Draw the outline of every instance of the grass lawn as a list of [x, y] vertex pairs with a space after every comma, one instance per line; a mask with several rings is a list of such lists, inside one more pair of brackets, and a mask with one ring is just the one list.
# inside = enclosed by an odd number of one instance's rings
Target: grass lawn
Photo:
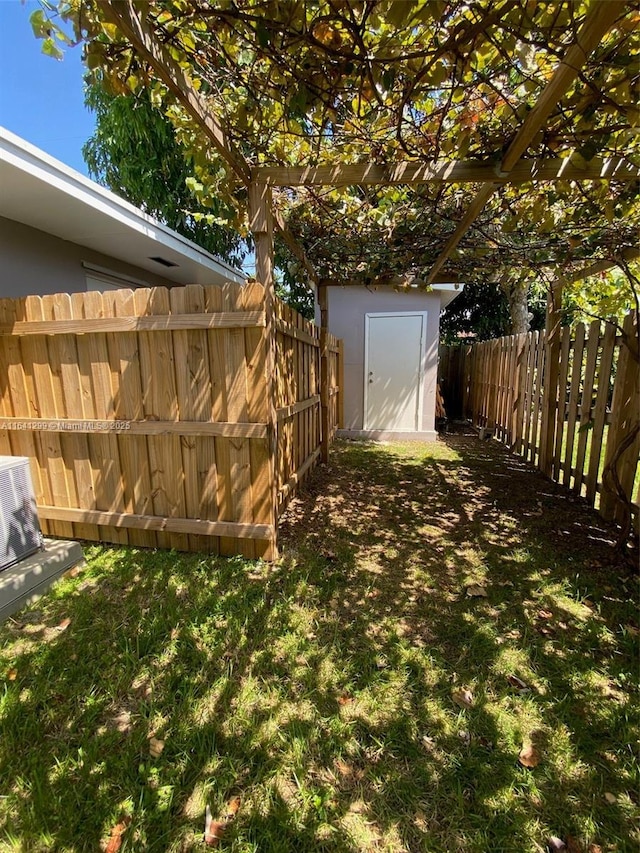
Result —
[[[637, 585], [608, 548], [609, 533], [595, 514], [493, 442], [453, 435], [433, 446], [337, 444], [331, 464], [319, 470], [283, 522], [283, 557], [276, 565], [122, 548], [87, 547], [88, 568], [61, 581], [50, 594], [0, 628], [0, 851], [98, 851], [120, 822], [122, 851], [202, 851], [205, 805], [221, 818], [235, 796], [242, 802], [219, 847], [237, 853], [280, 851], [389, 851], [516, 853], [545, 850], [550, 835], [569, 840], [571, 851], [636, 851], [640, 839], [638, 821]], [[485, 587], [487, 597], [467, 595], [468, 586]], [[529, 768], [518, 763], [522, 748], [529, 749]]]

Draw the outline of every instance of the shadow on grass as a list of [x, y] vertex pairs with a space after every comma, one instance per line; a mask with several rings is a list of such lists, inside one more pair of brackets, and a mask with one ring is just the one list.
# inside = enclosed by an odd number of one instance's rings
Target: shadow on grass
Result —
[[[0, 664], [6, 687], [1, 707], [0, 774], [5, 798], [0, 803], [7, 849], [46, 850], [96, 850], [123, 813], [132, 814], [122, 850], [197, 850], [206, 801], [220, 815], [229, 797], [239, 792], [244, 802], [222, 845], [233, 851], [534, 851], [550, 833], [621, 851], [636, 849], [633, 822], [639, 815], [631, 745], [637, 736], [633, 639], [636, 627], [632, 587], [608, 547], [609, 534], [597, 517], [497, 445], [454, 435], [432, 447], [338, 444], [331, 463], [319, 470], [283, 520], [283, 558], [275, 565], [115, 548], [91, 550], [88, 571], [59, 585], [46, 600], [3, 630]], [[541, 762], [530, 771], [518, 765], [518, 753], [528, 741], [535, 742]], [[473, 691], [473, 707], [460, 709], [451, 698], [458, 687]], [[165, 744], [161, 756], [150, 756], [151, 735]], [[485, 586], [487, 598], [466, 595], [471, 584]], [[515, 674], [531, 689], [521, 694], [508, 680]]]

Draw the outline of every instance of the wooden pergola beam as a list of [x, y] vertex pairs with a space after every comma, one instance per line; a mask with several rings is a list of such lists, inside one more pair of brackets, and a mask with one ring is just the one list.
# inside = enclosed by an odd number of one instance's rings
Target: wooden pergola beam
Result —
[[[383, 287], [390, 287], [404, 289], [414, 286], [420, 288], [425, 286], [425, 281], [416, 276], [409, 273], [405, 274], [383, 275], [372, 279], [367, 279], [363, 277], [341, 278], [323, 278], [318, 281], [319, 290], [328, 286], [350, 287], [355, 286], [365, 286], [370, 288]], [[441, 273], [433, 284], [460, 284], [461, 280], [457, 274], [447, 275]]]
[[[570, 46], [535, 105], [529, 113], [506, 151], [497, 174], [501, 178], [509, 175], [540, 130], [544, 127], [552, 111], [577, 77], [586, 60], [626, 6], [625, 0], [594, 0], [574, 43]], [[471, 226], [489, 199], [500, 186], [498, 180], [483, 186], [472, 202], [465, 216], [449, 239], [433, 266], [426, 282], [431, 283], [442, 268], [451, 253]]]
[[606, 158], [594, 158], [588, 162], [578, 165], [569, 158], [557, 158], [521, 160], [506, 174], [502, 164], [474, 160], [462, 161], [435, 161], [431, 163], [423, 163], [406, 161], [386, 165], [368, 164], [339, 164], [311, 167], [278, 167], [266, 166], [254, 168], [251, 173], [253, 179], [275, 187], [316, 186], [397, 185], [473, 183], [517, 184], [532, 181], [581, 180], [617, 180], [627, 182], [640, 179], [640, 168], [621, 157]]
[[105, 19], [115, 25], [131, 44], [135, 51], [151, 65], [158, 76], [204, 131], [220, 155], [242, 181], [248, 185], [252, 179], [249, 165], [241, 154], [232, 145], [223, 126], [218, 119], [208, 108], [205, 100], [193, 87], [189, 77], [158, 40], [152, 30], [136, 9], [132, 0], [125, 0], [115, 3], [108, 0], [98, 0], [98, 5]]
[[[607, 260], [596, 262], [573, 273], [564, 276], [560, 276], [554, 283], [570, 284], [616, 267], [620, 265], [620, 260]], [[624, 250], [620, 253], [620, 259], [629, 262], [636, 260], [640, 258], [640, 249], [631, 247]]]

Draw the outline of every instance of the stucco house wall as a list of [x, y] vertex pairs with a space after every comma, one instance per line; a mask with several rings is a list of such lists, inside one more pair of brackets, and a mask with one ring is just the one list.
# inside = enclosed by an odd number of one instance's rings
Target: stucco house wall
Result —
[[[72, 293], [87, 291], [87, 278], [93, 272], [82, 265], [86, 263], [109, 270], [115, 274], [128, 277], [148, 286], [171, 286], [176, 284], [169, 279], [74, 243], [64, 240], [42, 231], [5, 218], [0, 217], [0, 296], [13, 298], [34, 294], [43, 295], [64, 292]], [[120, 286], [136, 286], [133, 282], [124, 281]]]
[[[426, 293], [418, 291], [396, 292], [392, 288], [380, 287], [371, 290], [365, 287], [328, 287], [328, 327], [331, 333], [344, 340], [344, 435], [378, 438], [406, 438], [435, 439], [435, 399], [437, 380], [437, 368], [439, 325], [441, 297], [439, 292]], [[422, 387], [422, 421], [418, 432], [397, 433], [364, 430], [365, 336], [365, 314], [384, 312], [427, 312], [425, 357]]]

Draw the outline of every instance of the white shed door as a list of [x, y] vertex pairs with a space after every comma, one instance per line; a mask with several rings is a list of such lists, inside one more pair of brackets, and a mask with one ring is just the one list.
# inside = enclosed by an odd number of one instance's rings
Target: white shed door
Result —
[[366, 314], [365, 405], [365, 429], [405, 431], [415, 431], [419, 429], [419, 417], [421, 413], [422, 367], [426, 321], [426, 312], [405, 314]]

